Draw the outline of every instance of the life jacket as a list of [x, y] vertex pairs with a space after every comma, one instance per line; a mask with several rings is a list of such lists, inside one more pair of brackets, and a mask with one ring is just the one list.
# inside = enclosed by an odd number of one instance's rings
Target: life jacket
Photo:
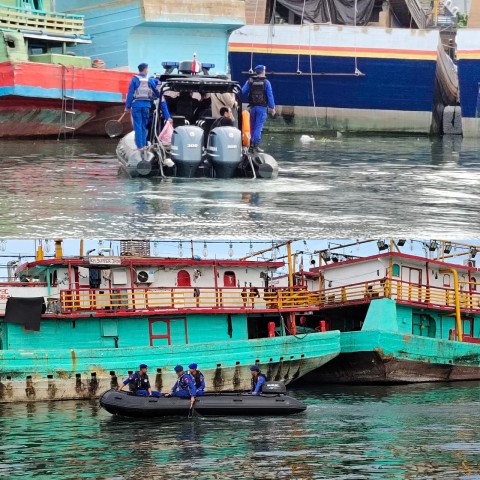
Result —
[[260, 373], [255, 377], [252, 376], [251, 381], [252, 392], [253, 391], [254, 391], [258, 382], [258, 380], [261, 376], [262, 377], [266, 380], [266, 376], [264, 374]]
[[141, 375], [137, 370], [135, 379], [131, 383], [130, 381], [130, 385], [132, 385], [132, 391], [135, 392], [138, 390], [148, 390], [150, 387], [149, 379], [147, 374], [143, 375]]
[[148, 78], [144, 77], [145, 76], [136, 75], [140, 83], [134, 93], [134, 100], [152, 101], [153, 93], [151, 87], [150, 87]]
[[192, 376], [188, 373], [184, 373], [178, 380], [178, 389], [180, 390], [184, 390], [190, 393], [191, 394], [195, 394], [195, 384], [191, 381], [193, 380]]
[[266, 78], [262, 77], [254, 76], [249, 79], [250, 84], [249, 95], [249, 104], [252, 106], [268, 106], [268, 99], [266, 94], [265, 87]]
[[202, 384], [202, 380], [204, 380], [204, 376], [198, 369], [195, 374], [195, 376], [193, 376], [195, 382], [195, 386], [197, 389], [200, 388], [201, 384]]

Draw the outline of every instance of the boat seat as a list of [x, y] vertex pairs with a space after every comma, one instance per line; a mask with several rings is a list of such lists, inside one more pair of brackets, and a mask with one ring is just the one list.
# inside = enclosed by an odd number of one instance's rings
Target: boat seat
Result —
[[208, 140], [208, 136], [210, 132], [212, 126], [216, 119], [215, 117], [206, 117], [201, 119], [197, 120], [196, 125], [200, 127], [204, 130], [204, 147], [207, 147]]
[[184, 126], [188, 124], [187, 120], [186, 120], [185, 116], [176, 115], [172, 115], [173, 124], [173, 128], [179, 127], [180, 126]]

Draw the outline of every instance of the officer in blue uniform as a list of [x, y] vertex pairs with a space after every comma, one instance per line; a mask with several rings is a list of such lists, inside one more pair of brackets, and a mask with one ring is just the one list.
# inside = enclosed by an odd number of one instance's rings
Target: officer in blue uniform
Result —
[[197, 396], [203, 395], [205, 388], [205, 381], [204, 376], [201, 371], [197, 370], [198, 365], [195, 363], [193, 363], [189, 365], [189, 372], [194, 381]]
[[[152, 102], [156, 98], [161, 98], [157, 88], [157, 84], [153, 78], [148, 79], [148, 64], [142, 63], [138, 66], [139, 74], [132, 77], [127, 95], [125, 111], [131, 111], [132, 120], [135, 133], [135, 142], [138, 149], [145, 150], [147, 145], [147, 129], [150, 119]], [[166, 121], [172, 121], [165, 101], [163, 98], [161, 104], [162, 111]]]
[[252, 365], [250, 368], [252, 376], [251, 383], [251, 392], [253, 395], [257, 395], [261, 393], [261, 389], [266, 380], [266, 376], [260, 372], [260, 368], [256, 365]]
[[173, 368], [177, 374], [178, 379], [173, 388], [171, 395], [184, 398], [190, 398], [191, 402], [191, 405], [193, 405], [195, 401], [196, 390], [195, 385], [193, 379], [189, 374], [184, 372], [183, 366], [178, 365]]
[[139, 371], [129, 375], [129, 376], [122, 384], [119, 388], [120, 391], [127, 385], [131, 384], [131, 391], [137, 395], [146, 396], [159, 396], [162, 394], [157, 391], [153, 391], [150, 384], [147, 373], [148, 366], [145, 364], [140, 364]]
[[263, 65], [257, 65], [255, 68], [255, 75], [250, 78], [245, 84], [242, 89], [242, 93], [248, 96], [248, 100], [250, 109], [250, 121], [251, 137], [250, 152], [255, 153], [264, 152], [259, 147], [263, 126], [267, 117], [267, 108], [274, 117], [275, 113], [275, 104], [271, 84], [266, 78], [266, 67]]

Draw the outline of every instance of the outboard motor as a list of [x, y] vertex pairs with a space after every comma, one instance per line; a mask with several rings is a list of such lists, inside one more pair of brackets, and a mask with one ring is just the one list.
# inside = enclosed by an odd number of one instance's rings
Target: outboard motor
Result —
[[232, 178], [242, 159], [242, 144], [241, 131], [234, 127], [219, 127], [215, 128], [210, 132], [207, 149], [207, 158], [213, 166], [217, 178]]
[[286, 394], [286, 388], [284, 383], [279, 381], [266, 381], [262, 386], [262, 394]]
[[186, 125], [175, 128], [172, 136], [171, 149], [171, 156], [176, 166], [176, 177], [194, 177], [196, 172], [202, 161], [203, 145], [203, 129], [197, 126]]

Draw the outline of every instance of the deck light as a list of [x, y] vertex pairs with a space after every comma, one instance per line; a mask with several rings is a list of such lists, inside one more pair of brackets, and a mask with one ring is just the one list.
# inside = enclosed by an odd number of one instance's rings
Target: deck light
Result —
[[430, 252], [432, 252], [436, 250], [438, 246], [437, 242], [435, 240], [431, 240], [428, 245], [428, 248]]
[[452, 248], [452, 244], [450, 242], [446, 242], [444, 245], [444, 252], [445, 254], [449, 254], [451, 252]]
[[182, 258], [184, 253], [183, 250], [183, 245], [182, 241], [180, 241], [178, 247], [178, 254], [180, 258]]
[[324, 250], [326, 251], [322, 251], [321, 254], [322, 259], [326, 262], [330, 260], [331, 259], [330, 250]]
[[208, 255], [208, 251], [206, 242], [204, 240], [204, 243], [202, 253], [205, 259]]
[[475, 247], [471, 247], [470, 250], [470, 254], [471, 258], [475, 258], [475, 257], [477, 253], [477, 249]]
[[384, 240], [378, 240], [377, 242], [377, 246], [379, 250], [380, 251], [381, 251], [385, 250], [389, 248], [387, 244], [386, 244]]
[[404, 246], [406, 242], [406, 239], [399, 239], [397, 243], [398, 246]]
[[229, 243], [228, 255], [232, 258], [234, 254], [232, 242]]

